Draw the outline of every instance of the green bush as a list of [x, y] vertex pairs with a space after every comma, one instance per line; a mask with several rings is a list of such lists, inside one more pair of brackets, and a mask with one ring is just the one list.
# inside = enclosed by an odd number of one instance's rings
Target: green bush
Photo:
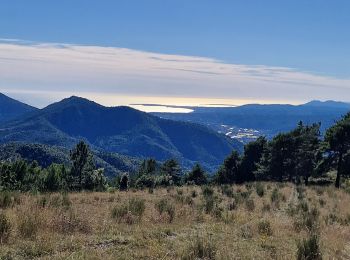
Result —
[[113, 219], [117, 219], [120, 222], [123, 218], [123, 217], [127, 215], [128, 211], [128, 209], [127, 205], [123, 205], [121, 206], [114, 206], [111, 211], [111, 215]]
[[204, 197], [212, 197], [214, 195], [214, 191], [213, 188], [212, 188], [208, 186], [204, 186], [203, 188], [202, 186], [202, 193]]
[[320, 251], [319, 239], [318, 235], [314, 234], [313, 234], [307, 239], [305, 239], [297, 244], [297, 253], [296, 255], [298, 260], [320, 260], [322, 259], [322, 255]]
[[4, 209], [7, 208], [12, 207], [17, 204], [20, 204], [20, 200], [19, 193], [12, 192], [6, 191], [2, 191], [4, 192], [0, 192], [0, 208]]
[[181, 259], [186, 260], [206, 259], [210, 260], [212, 259], [216, 259], [217, 246], [216, 245], [212, 240], [210, 236], [201, 236], [197, 235], [195, 239], [192, 239], [183, 253]]
[[245, 201], [245, 206], [248, 211], [254, 211], [255, 207], [255, 205], [254, 200], [250, 199], [249, 199]]
[[169, 217], [169, 222], [172, 223], [175, 217], [175, 209], [174, 205], [173, 205], [166, 199], [162, 199], [155, 204], [155, 208], [156, 208], [160, 216], [161, 215], [164, 213], [167, 213]]
[[271, 236], [273, 233], [271, 225], [269, 221], [267, 220], [263, 220], [258, 223], [258, 231], [260, 235]]
[[143, 215], [146, 207], [145, 202], [145, 200], [141, 199], [135, 197], [129, 200], [129, 210], [132, 214], [133, 215], [139, 217], [137, 218], [141, 218]]
[[22, 237], [27, 239], [31, 239], [35, 238], [38, 232], [39, 228], [39, 220], [37, 215], [33, 214], [29, 213], [23, 214], [22, 213], [19, 217], [18, 230], [20, 234]]
[[144, 213], [146, 207], [145, 205], [145, 201], [141, 199], [137, 198], [131, 198], [126, 204], [122, 205], [117, 205], [112, 208], [111, 213], [111, 217], [119, 222], [120, 222], [124, 221], [125, 223], [130, 224], [134, 223], [136, 220], [140, 220], [142, 217]]
[[257, 182], [256, 185], [256, 192], [259, 197], [263, 197], [265, 193], [265, 189], [263, 184], [259, 182]]
[[4, 213], [0, 213], [0, 244], [6, 243], [10, 235], [11, 229], [11, 225], [10, 221]]

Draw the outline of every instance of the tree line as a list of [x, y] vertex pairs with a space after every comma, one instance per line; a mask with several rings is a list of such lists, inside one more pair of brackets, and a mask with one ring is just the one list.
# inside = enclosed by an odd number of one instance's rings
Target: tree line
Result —
[[63, 164], [51, 164], [48, 168], [43, 168], [35, 161], [29, 163], [24, 160], [17, 160], [13, 162], [9, 161], [4, 161], [0, 163], [0, 190], [36, 191], [44, 192], [53, 191], [65, 191], [72, 190], [76, 191], [85, 190], [91, 190], [102, 191], [106, 189], [107, 185], [107, 180], [102, 169], [96, 169], [93, 159], [93, 155], [87, 144], [81, 141], [76, 146], [70, 153], [71, 167], [68, 167]]
[[5, 161], [0, 163], [0, 190], [40, 191], [44, 192], [49, 191], [72, 190], [76, 191], [85, 190], [105, 191], [108, 186], [126, 190], [131, 187], [140, 188], [152, 188], [162, 186], [182, 185], [186, 184], [201, 185], [210, 183], [223, 184], [243, 183], [253, 181], [289, 181], [308, 185], [310, 177], [320, 178], [331, 171], [336, 172], [335, 186], [339, 188], [341, 183], [341, 176], [350, 176], [350, 113], [348, 113], [327, 130], [323, 138], [320, 132], [320, 124], [305, 125], [301, 122], [291, 131], [276, 135], [272, 140], [268, 140], [264, 137], [260, 137], [256, 140], [245, 145], [243, 155], [234, 150], [224, 161], [217, 172], [210, 177], [199, 164], [195, 165], [191, 171], [184, 173], [176, 159], [170, 159], [164, 162], [160, 163], [153, 159], [144, 160], [136, 173], [120, 175], [113, 181], [108, 182], [103, 169], [97, 169], [94, 164], [93, 155], [87, 144], [81, 140], [70, 153], [71, 164], [69, 168], [62, 164], [53, 164], [46, 168], [42, 168], [35, 161], [30, 163], [23, 160], [19, 160], [12, 162]]
[[296, 128], [288, 132], [276, 135], [272, 140], [268, 140], [264, 137], [260, 137], [256, 140], [245, 145], [243, 154], [241, 156], [237, 151], [233, 151], [225, 160], [217, 172], [211, 178], [206, 174], [199, 164], [195, 165], [191, 172], [182, 175], [179, 171], [178, 164], [172, 160], [166, 162], [157, 170], [156, 161], [152, 160], [144, 161], [138, 174], [132, 184], [138, 187], [152, 187], [173, 184], [177, 185], [186, 184], [195, 184], [199, 185], [211, 183], [222, 184], [226, 184], [241, 183], [253, 181], [288, 181], [298, 183], [302, 182], [307, 186], [311, 177], [320, 178], [332, 171], [336, 172], [335, 186], [339, 188], [341, 183], [341, 176], [350, 176], [350, 112], [344, 116], [325, 132], [324, 138], [321, 136], [320, 127], [320, 123], [315, 123], [311, 125], [305, 125], [300, 121]]

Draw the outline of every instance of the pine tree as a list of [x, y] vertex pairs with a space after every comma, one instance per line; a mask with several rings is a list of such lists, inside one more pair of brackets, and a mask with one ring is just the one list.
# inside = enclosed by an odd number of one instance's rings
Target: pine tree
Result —
[[341, 175], [350, 175], [350, 169], [346, 166], [350, 156], [350, 113], [348, 113], [340, 120], [333, 126], [326, 131], [325, 138], [325, 142], [327, 145], [326, 151], [331, 162], [334, 163], [337, 170], [337, 174], [336, 178], [335, 185], [338, 189], [340, 187]]

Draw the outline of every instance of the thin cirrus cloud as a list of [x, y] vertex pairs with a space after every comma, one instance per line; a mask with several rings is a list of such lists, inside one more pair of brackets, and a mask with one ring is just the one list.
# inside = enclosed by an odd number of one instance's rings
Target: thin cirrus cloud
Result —
[[43, 106], [68, 95], [77, 95], [87, 97], [107, 105], [112, 105], [138, 103], [181, 104], [220, 103], [230, 103], [239, 104], [251, 102], [262, 103], [299, 103], [314, 99], [324, 100], [329, 99], [350, 101], [350, 80], [318, 75], [293, 69], [280, 67], [231, 64], [210, 58], [163, 54], [113, 47], [88, 46], [72, 44], [39, 43], [16, 40], [10, 40], [2, 39], [0, 43], [0, 90], [15, 96], [34, 105]]

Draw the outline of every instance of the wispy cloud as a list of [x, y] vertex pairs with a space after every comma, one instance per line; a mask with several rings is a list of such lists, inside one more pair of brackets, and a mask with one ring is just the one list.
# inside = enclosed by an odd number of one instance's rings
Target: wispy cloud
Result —
[[[3, 38], [0, 42], [0, 90], [4, 92], [29, 93], [45, 94], [45, 100], [54, 99], [69, 93], [85, 96], [98, 92], [101, 100], [103, 95], [110, 100], [112, 96], [164, 97], [185, 98], [192, 98], [238, 100], [253, 100], [257, 102], [275, 102], [288, 101], [292, 103], [302, 102], [312, 99], [330, 99], [350, 101], [350, 79], [342, 79], [314, 74], [293, 69], [280, 67], [243, 65], [239, 64], [230, 64], [211, 58], [161, 54], [113, 47], [88, 46], [69, 44], [37, 43]], [[44, 98], [41, 102], [45, 103]]]

